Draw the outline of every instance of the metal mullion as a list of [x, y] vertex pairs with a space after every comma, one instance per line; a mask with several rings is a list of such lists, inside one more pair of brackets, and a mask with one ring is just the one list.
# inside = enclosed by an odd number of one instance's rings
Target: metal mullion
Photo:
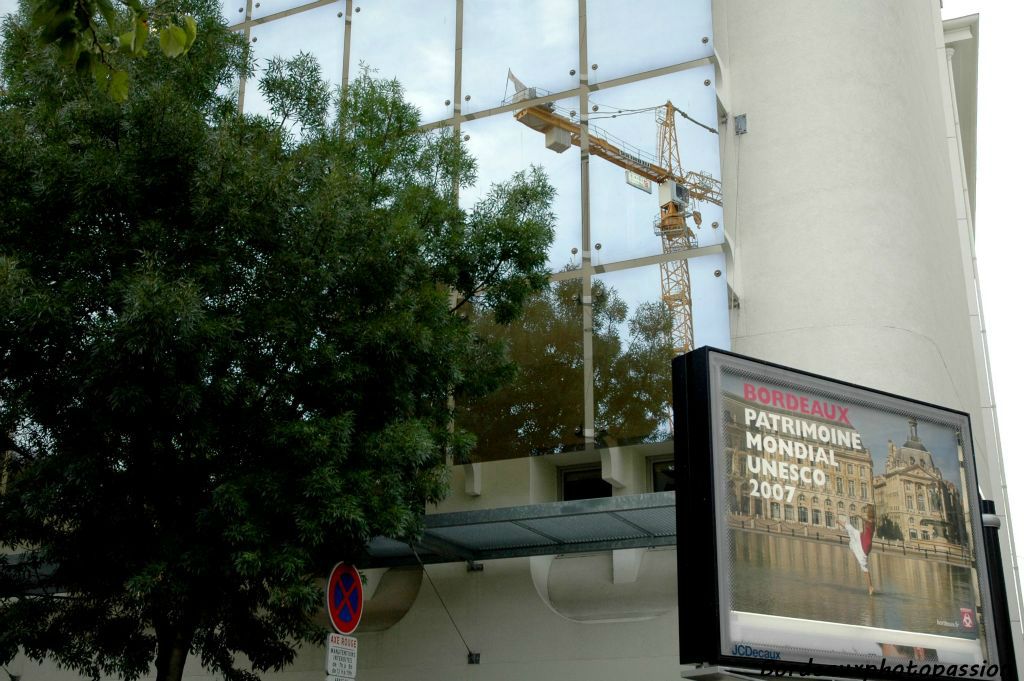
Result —
[[[441, 127], [451, 127], [458, 123], [487, 117], [572, 97], [578, 95], [580, 87], [557, 92], [526, 100], [519, 101], [466, 114], [459, 113], [454, 116], [422, 125], [420, 129], [424, 131]], [[589, 93], [683, 71], [702, 66], [715, 64], [717, 60], [712, 56], [675, 64], [613, 79], [604, 82], [584, 85]], [[587, 78], [581, 66], [582, 79]]]
[[702, 66], [712, 65], [716, 63], [716, 59], [712, 55], [688, 61], [616, 78], [587, 86], [590, 92], [594, 92], [636, 82], [683, 71]]
[[[455, 121], [453, 128], [453, 133], [458, 140], [460, 133], [460, 124], [457, 116], [460, 108], [462, 57], [463, 7], [463, 0], [456, 0], [454, 56], [454, 74], [453, 97], [455, 117], [451, 119]], [[454, 433], [456, 403], [453, 390], [449, 390], [447, 397], [447, 406], [449, 410], [449, 418], [448, 427], [449, 433]], [[458, 206], [460, 195], [460, 178], [456, 176], [453, 181], [451, 190], [454, 202]], [[458, 303], [459, 295], [453, 286], [449, 291], [449, 308], [454, 310]], [[446, 457], [446, 465], [450, 467], [454, 466], [454, 457], [449, 453]]]
[[[251, 50], [251, 35], [249, 22], [251, 19], [253, 7], [253, 0], [246, 0], [245, 15], [245, 20], [242, 25], [244, 38], [247, 48]], [[247, 78], [243, 71], [239, 78], [238, 110], [240, 114], [244, 112], [244, 101]]]
[[[459, 134], [463, 120], [461, 113], [462, 103], [462, 68], [463, 46], [464, 6], [464, 0], [456, 0], [455, 26], [454, 84], [453, 93], [453, 116], [445, 121], [450, 121], [455, 134]], [[446, 127], [432, 124], [420, 128], [427, 130], [437, 127]]]
[[595, 432], [594, 397], [592, 277], [589, 196], [589, 111], [586, 0], [578, 0], [579, 15], [578, 28], [578, 69], [580, 81], [578, 91], [580, 118], [581, 237], [582, 307], [583, 387], [583, 434], [585, 451], [593, 451], [595, 443]]
[[[619, 261], [601, 265], [594, 265], [592, 269], [594, 274], [601, 274], [668, 262], [688, 260], [725, 252], [725, 244], [713, 244], [696, 248], [653, 255]], [[580, 269], [556, 273], [551, 276], [551, 281], [562, 281], [581, 277]]]
[[237, 30], [246, 29], [300, 13], [327, 5], [332, 4], [338, 0], [315, 0], [315, 1], [284, 10], [279, 12], [255, 19], [251, 19], [251, 2], [247, 3], [250, 6], [247, 8], [245, 21], [239, 23], [228, 27], [231, 30]]
[[344, 15], [344, 34], [343, 53], [342, 76], [341, 84], [343, 90], [347, 89], [349, 79], [350, 65], [353, 4], [353, 0], [346, 0]]

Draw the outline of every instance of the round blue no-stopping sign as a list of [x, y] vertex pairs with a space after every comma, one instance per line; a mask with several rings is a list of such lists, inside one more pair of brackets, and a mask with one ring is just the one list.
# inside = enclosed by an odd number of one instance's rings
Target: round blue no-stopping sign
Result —
[[331, 571], [328, 578], [326, 590], [328, 615], [332, 625], [339, 634], [352, 634], [359, 624], [363, 609], [363, 595], [361, 578], [357, 570], [354, 566], [339, 562]]

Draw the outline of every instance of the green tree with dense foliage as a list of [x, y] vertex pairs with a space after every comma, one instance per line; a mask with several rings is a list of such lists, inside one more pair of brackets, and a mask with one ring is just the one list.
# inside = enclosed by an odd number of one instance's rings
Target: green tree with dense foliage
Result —
[[58, 48], [39, 41], [39, 28], [17, 17], [5, 21], [0, 73], [0, 449], [8, 452], [0, 511], [0, 631], [0, 664], [22, 651], [89, 675], [137, 678], [155, 667], [158, 681], [179, 680], [188, 654], [229, 679], [256, 679], [256, 672], [287, 666], [302, 643], [322, 644], [323, 632], [311, 620], [324, 601], [316, 581], [335, 561], [358, 557], [371, 536], [415, 537], [425, 505], [446, 493], [446, 458], [464, 456], [474, 437], [451, 424], [450, 394], [477, 395], [498, 385], [510, 365], [498, 341], [482, 336], [463, 312], [467, 306], [488, 310], [499, 324], [518, 317], [528, 297], [546, 285], [545, 251], [552, 238], [551, 187], [540, 171], [528, 170], [499, 185], [472, 211], [458, 208], [457, 188], [474, 180], [474, 164], [453, 134], [418, 130], [418, 111], [403, 101], [399, 84], [362, 75], [334, 98], [310, 56], [271, 63], [260, 85], [270, 105], [271, 117], [241, 116], [222, 92], [247, 65], [244, 43], [220, 24], [215, 1], [196, 0], [177, 9], [198, 18], [198, 37], [185, 57], [122, 58], [136, 89], [123, 105], [96, 88], [90, 76], [63, 69]]

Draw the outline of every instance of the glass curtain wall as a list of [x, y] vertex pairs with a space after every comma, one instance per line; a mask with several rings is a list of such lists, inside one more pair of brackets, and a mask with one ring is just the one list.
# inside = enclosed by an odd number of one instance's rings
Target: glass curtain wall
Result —
[[649, 443], [653, 450], [671, 438], [670, 360], [678, 352], [705, 345], [728, 349], [730, 336], [710, 0], [431, 0], [315, 0], [223, 0], [223, 17], [252, 43], [257, 74], [239, 85], [239, 105], [247, 114], [265, 111], [258, 80], [270, 57], [313, 53], [331, 84], [341, 85], [367, 68], [375, 76], [400, 80], [407, 99], [419, 108], [424, 128], [453, 128], [478, 162], [478, 182], [459, 196], [468, 211], [490, 186], [532, 166], [542, 168], [557, 191], [555, 237], [547, 255], [552, 285], [529, 304], [524, 319], [509, 328], [496, 325], [482, 311], [475, 320], [484, 334], [502, 339], [519, 368], [514, 383], [483, 400], [457, 403], [457, 419], [479, 436], [474, 461]]

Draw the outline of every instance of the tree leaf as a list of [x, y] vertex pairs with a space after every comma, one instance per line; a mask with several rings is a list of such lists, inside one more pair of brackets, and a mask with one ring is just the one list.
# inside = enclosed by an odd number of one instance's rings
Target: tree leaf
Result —
[[179, 56], [184, 53], [187, 37], [185, 31], [180, 27], [173, 25], [169, 25], [160, 30], [160, 46], [163, 53], [170, 58], [174, 58]]
[[121, 34], [117, 37], [119, 50], [128, 53], [133, 53], [136, 34], [134, 29]]
[[149, 26], [147, 21], [142, 17], [135, 18], [135, 36], [132, 44], [133, 54], [137, 56], [143, 55], [146, 41], [148, 36]]
[[129, 74], [123, 70], [112, 71], [110, 77], [109, 94], [112, 99], [117, 102], [122, 103], [127, 100], [129, 85]]
[[184, 50], [186, 53], [190, 49], [196, 38], [197, 34], [197, 24], [195, 20], [192, 16], [184, 16], [184, 31], [186, 36], [186, 40]]
[[111, 68], [101, 60], [97, 58], [92, 61], [92, 74], [97, 83], [105, 92], [108, 88], [108, 82], [111, 72]]

